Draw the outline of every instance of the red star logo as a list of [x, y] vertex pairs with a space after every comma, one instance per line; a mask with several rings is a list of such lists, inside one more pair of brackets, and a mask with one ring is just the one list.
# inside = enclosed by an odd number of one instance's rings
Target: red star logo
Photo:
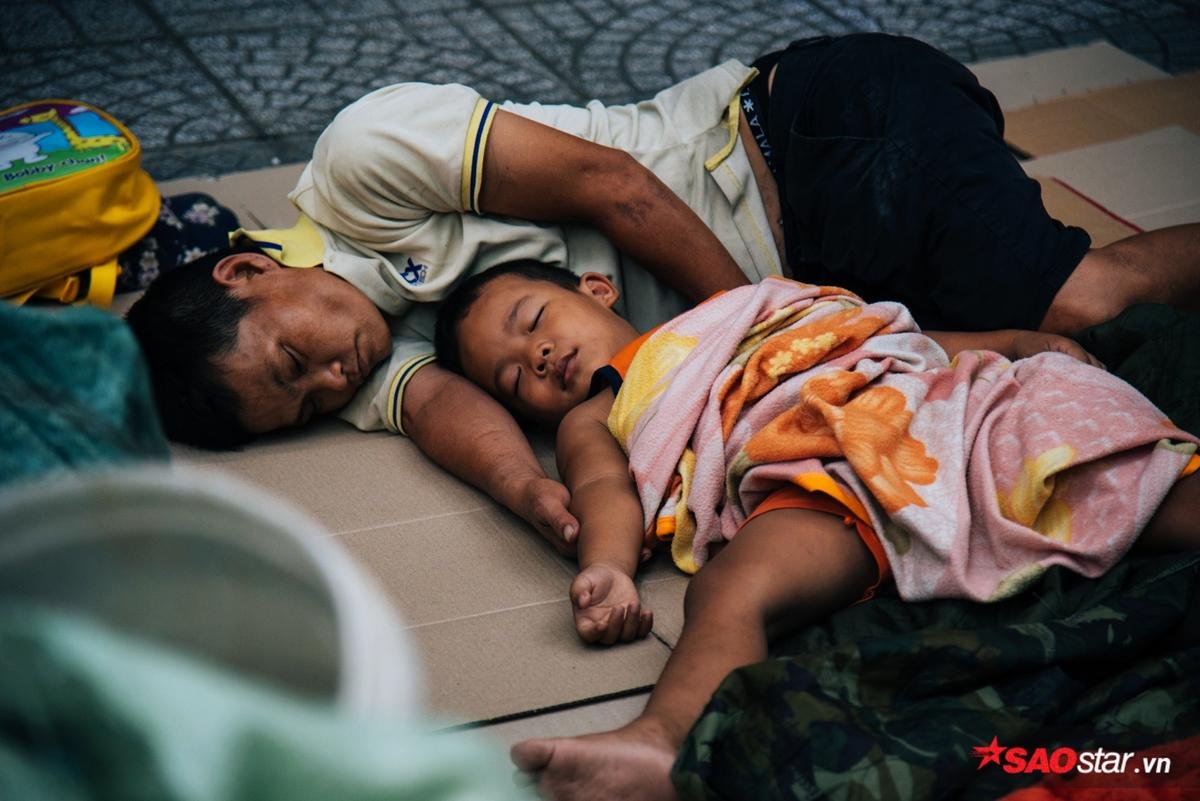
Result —
[[993, 739], [989, 745], [985, 746], [978, 746], [973, 749], [973, 755], [980, 758], [980, 762], [977, 769], [981, 769], [986, 765], [990, 763], [1000, 764], [1000, 757], [1006, 747], [999, 745], [997, 737], [993, 737]]

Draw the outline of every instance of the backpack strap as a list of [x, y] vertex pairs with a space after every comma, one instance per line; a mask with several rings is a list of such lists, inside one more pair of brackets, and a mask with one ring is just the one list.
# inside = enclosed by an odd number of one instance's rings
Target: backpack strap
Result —
[[101, 308], [107, 308], [111, 305], [120, 268], [116, 258], [105, 263], [84, 271], [55, 280], [39, 287], [4, 299], [16, 305], [23, 305], [32, 298], [51, 300], [65, 304], [75, 303], [86, 304]]

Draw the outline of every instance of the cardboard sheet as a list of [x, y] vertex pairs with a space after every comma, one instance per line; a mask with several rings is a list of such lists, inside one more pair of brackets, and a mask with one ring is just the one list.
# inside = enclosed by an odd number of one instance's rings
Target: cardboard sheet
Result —
[[[326, 420], [305, 431], [267, 437], [238, 452], [212, 453], [176, 445], [175, 458], [202, 466], [227, 471], [290, 500], [317, 518], [378, 581], [391, 599], [422, 653], [430, 711], [450, 723], [488, 721], [635, 691], [651, 685], [662, 669], [681, 622], [684, 582], [666, 559], [657, 559], [644, 570], [640, 580], [654, 600], [667, 636], [616, 648], [587, 647], [575, 636], [566, 592], [575, 571], [519, 519], [500, 508], [481, 493], [435, 467], [409, 440], [387, 433], [363, 433], [337, 420]], [[538, 446], [539, 455], [553, 462], [543, 437]]]
[[1098, 41], [1087, 45], [1050, 50], [1031, 55], [1010, 57], [969, 64], [981, 84], [995, 94], [1001, 108], [1006, 112], [1060, 98], [1122, 85], [1166, 78], [1167, 73], [1103, 41]]
[[570, 708], [564, 710], [531, 715], [508, 721], [487, 725], [482, 730], [495, 741], [504, 746], [510, 746], [522, 740], [537, 737], [565, 737], [615, 729], [631, 722], [643, 709], [649, 697], [649, 692], [639, 692], [632, 695]]
[[1118, 217], [1143, 230], [1200, 221], [1200, 134], [1176, 126], [1025, 162], [1023, 166], [1029, 174], [1056, 177]]
[[1005, 139], [1019, 151], [1034, 156], [1042, 156], [1080, 148], [1099, 143], [1122, 139], [1165, 127], [1178, 126], [1200, 133], [1200, 72], [1186, 75], [1123, 86], [1055, 100], [1006, 113]]
[[1059, 178], [1034, 175], [1041, 187], [1043, 203], [1052, 217], [1067, 224], [1083, 228], [1091, 237], [1093, 247], [1101, 247], [1138, 232], [1138, 228], [1116, 215]]
[[575, 637], [567, 599], [410, 629], [430, 678], [428, 699], [431, 710], [466, 720], [488, 720], [521, 712], [537, 711], [653, 686], [670, 652], [654, 637], [617, 647], [585, 646]]

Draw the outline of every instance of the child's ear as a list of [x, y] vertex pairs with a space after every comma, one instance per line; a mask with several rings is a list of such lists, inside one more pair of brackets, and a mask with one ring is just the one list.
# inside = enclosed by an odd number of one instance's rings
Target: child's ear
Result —
[[607, 307], [611, 308], [619, 298], [619, 292], [611, 280], [603, 274], [595, 272], [585, 272], [579, 279], [578, 290], [584, 294], [592, 297]]
[[229, 289], [233, 289], [242, 286], [251, 279], [269, 272], [275, 269], [284, 269], [275, 260], [263, 254], [249, 252], [232, 254], [220, 260], [213, 268], [212, 275], [215, 282]]

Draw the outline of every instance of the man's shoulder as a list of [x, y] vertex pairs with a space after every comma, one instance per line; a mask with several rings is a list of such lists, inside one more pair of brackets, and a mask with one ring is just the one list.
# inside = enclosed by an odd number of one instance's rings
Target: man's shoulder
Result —
[[382, 86], [367, 93], [347, 106], [346, 109], [359, 109], [363, 107], [373, 108], [395, 104], [407, 104], [424, 101], [436, 97], [462, 95], [478, 97], [478, 92], [470, 87], [459, 83], [432, 83], [416, 81], [409, 81]]

